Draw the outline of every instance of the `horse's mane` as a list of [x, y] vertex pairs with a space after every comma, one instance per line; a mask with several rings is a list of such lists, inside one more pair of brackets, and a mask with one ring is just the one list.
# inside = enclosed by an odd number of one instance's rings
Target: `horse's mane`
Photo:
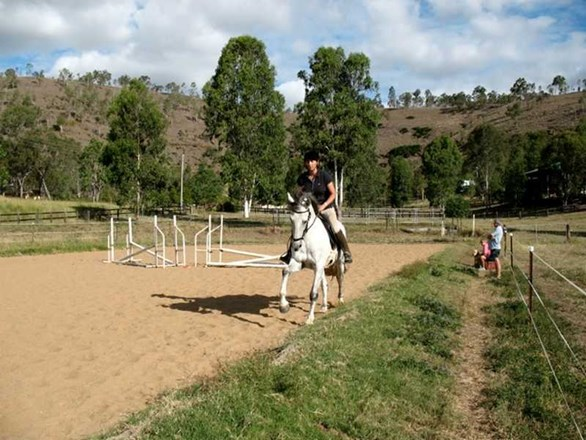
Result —
[[315, 213], [317, 213], [319, 204], [314, 196], [311, 192], [302, 192], [296, 197], [295, 202], [296, 205], [302, 205], [308, 207], [306, 201], [310, 202], [312, 206]]

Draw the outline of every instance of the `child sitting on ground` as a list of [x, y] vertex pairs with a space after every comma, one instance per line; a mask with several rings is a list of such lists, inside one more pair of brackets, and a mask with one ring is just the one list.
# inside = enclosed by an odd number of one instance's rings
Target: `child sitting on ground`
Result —
[[486, 269], [487, 259], [490, 254], [489, 242], [485, 239], [480, 240], [481, 245], [481, 249], [474, 251], [474, 267], [482, 270]]

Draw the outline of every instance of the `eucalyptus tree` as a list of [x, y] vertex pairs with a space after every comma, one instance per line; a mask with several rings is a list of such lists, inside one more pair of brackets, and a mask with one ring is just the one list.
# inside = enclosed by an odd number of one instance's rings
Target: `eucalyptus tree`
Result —
[[194, 204], [200, 206], [204, 206], [208, 209], [220, 203], [223, 193], [223, 188], [221, 178], [208, 164], [200, 163], [195, 174], [188, 177], [186, 184], [188, 199]]
[[535, 84], [533, 83], [528, 83], [524, 77], [518, 78], [510, 89], [511, 94], [517, 98], [523, 98], [527, 95], [533, 90], [534, 92]]
[[568, 88], [568, 86], [567, 81], [565, 77], [561, 75], [557, 75], [553, 78], [551, 86], [558, 89], [558, 94], [563, 94], [567, 92]]
[[159, 179], [164, 179], [165, 173], [159, 172], [166, 164], [165, 148], [166, 144], [165, 135], [166, 121], [161, 111], [151, 95], [145, 82], [139, 79], [133, 79], [121, 91], [111, 103], [108, 113], [110, 128], [108, 136], [108, 142], [102, 157], [102, 161], [108, 170], [108, 176], [111, 183], [119, 190], [119, 202], [133, 204], [137, 214], [141, 213], [144, 208], [143, 196], [149, 191], [157, 191], [162, 183]]
[[407, 159], [403, 157], [393, 157], [390, 162], [390, 200], [391, 206], [400, 208], [404, 206], [409, 199], [413, 189], [413, 170]]
[[548, 169], [553, 177], [553, 185], [557, 193], [561, 198], [563, 206], [566, 206], [573, 197], [579, 198], [586, 189], [586, 135], [577, 131], [569, 131], [569, 130], [552, 137], [548, 146], [544, 149], [542, 158], [544, 167]]
[[99, 202], [102, 191], [106, 184], [106, 171], [101, 161], [102, 156], [105, 148], [105, 143], [94, 139], [89, 142], [85, 147], [79, 157], [79, 169], [80, 191], [87, 193], [93, 202]]
[[28, 139], [32, 146], [34, 153], [34, 176], [38, 189], [38, 193], [50, 200], [54, 198], [61, 199], [65, 199], [70, 198], [76, 194], [76, 190], [78, 174], [78, 159], [81, 149], [79, 144], [74, 140], [70, 138], [59, 136], [56, 133], [40, 130]]
[[397, 106], [397, 99], [396, 92], [394, 86], [389, 87], [388, 95], [387, 106], [390, 108], [396, 108]]
[[458, 183], [461, 177], [463, 158], [461, 153], [457, 145], [452, 139], [444, 135], [435, 139], [425, 148], [422, 158], [422, 165], [423, 171], [426, 181], [426, 196], [432, 206], [444, 208], [447, 200], [455, 194]]
[[465, 159], [464, 165], [466, 170], [474, 176], [477, 190], [486, 204], [490, 203], [497, 193], [503, 189], [503, 180], [509, 154], [505, 137], [500, 131], [490, 124], [484, 124], [477, 127], [472, 131], [463, 147]]
[[16, 186], [20, 197], [24, 197], [26, 182], [35, 170], [36, 144], [32, 139], [39, 128], [39, 122], [42, 110], [33, 103], [31, 98], [27, 96], [22, 97], [17, 94], [11, 100], [0, 115], [0, 134], [5, 154], [5, 168]]
[[285, 145], [284, 98], [275, 88], [276, 70], [269, 62], [264, 43], [252, 36], [241, 36], [230, 39], [223, 49], [215, 72], [211, 80], [203, 87], [203, 96], [205, 104], [203, 111], [207, 134], [216, 142], [221, 153], [222, 173], [226, 181], [231, 196], [243, 202], [244, 216], [249, 217], [253, 200], [257, 199], [266, 203], [281, 202], [284, 197], [284, 182], [287, 169], [287, 150]]
[[298, 76], [305, 84], [305, 100], [297, 106], [298, 118], [292, 129], [294, 147], [301, 152], [314, 149], [320, 152], [325, 160], [325, 165], [332, 169], [337, 190], [337, 204], [342, 205], [344, 201], [344, 178], [346, 169], [352, 176], [349, 197], [354, 203], [366, 203], [379, 196], [371, 190], [378, 185], [384, 189], [382, 170], [377, 166], [376, 137], [380, 116], [376, 100], [369, 97], [377, 94], [378, 86], [370, 74], [370, 59], [362, 53], [351, 53], [346, 57], [343, 48], [320, 47], [309, 60], [310, 71], [299, 71]]

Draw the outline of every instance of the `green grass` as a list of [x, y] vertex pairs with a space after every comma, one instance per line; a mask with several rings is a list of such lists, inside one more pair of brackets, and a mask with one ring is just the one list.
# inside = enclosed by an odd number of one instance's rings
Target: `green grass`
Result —
[[457, 306], [465, 292], [469, 276], [461, 272], [448, 253], [428, 264], [420, 263], [407, 267], [400, 276], [391, 278], [372, 288], [370, 294], [332, 312], [312, 326], [303, 327], [277, 352], [260, 354], [227, 367], [214, 380], [162, 396], [157, 404], [134, 416], [114, 430], [97, 438], [105, 438], [132, 433], [132, 438], [149, 439], [277, 439], [329, 439], [338, 438], [383, 439], [438, 439], [453, 426], [457, 417], [451, 406], [451, 392], [454, 382], [451, 372], [461, 318]]
[[[531, 322], [526, 308], [518, 295], [518, 290], [510, 271], [499, 289], [506, 299], [488, 310], [490, 318], [489, 323], [494, 333], [494, 342], [486, 351], [487, 362], [495, 377], [485, 391], [486, 397], [485, 405], [493, 416], [495, 425], [499, 427], [501, 438], [528, 439], [567, 439], [580, 438], [572, 419], [572, 413], [584, 436], [586, 427], [586, 379], [577, 366], [542, 307], [535, 300], [533, 315], [537, 327], [560, 383], [561, 388], [568, 402], [569, 410], [564, 402], [564, 398], [557, 385]], [[571, 324], [564, 316], [561, 309], [551, 300], [547, 299], [547, 293], [542, 290], [545, 305], [582, 363], [583, 369], [586, 356], [582, 326]], [[527, 295], [526, 284], [521, 282], [523, 296]], [[572, 317], [583, 316], [578, 307]], [[517, 281], [523, 277], [516, 271]]]

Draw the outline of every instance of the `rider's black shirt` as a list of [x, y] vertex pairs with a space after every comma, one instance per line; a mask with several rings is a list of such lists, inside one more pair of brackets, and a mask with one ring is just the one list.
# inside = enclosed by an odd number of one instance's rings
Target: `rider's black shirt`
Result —
[[308, 172], [305, 172], [299, 176], [297, 183], [303, 190], [305, 192], [311, 192], [317, 200], [319, 204], [323, 204], [327, 200], [330, 195], [330, 192], [327, 186], [333, 180], [330, 174], [324, 170], [320, 169], [319, 170], [313, 181], [309, 177]]

